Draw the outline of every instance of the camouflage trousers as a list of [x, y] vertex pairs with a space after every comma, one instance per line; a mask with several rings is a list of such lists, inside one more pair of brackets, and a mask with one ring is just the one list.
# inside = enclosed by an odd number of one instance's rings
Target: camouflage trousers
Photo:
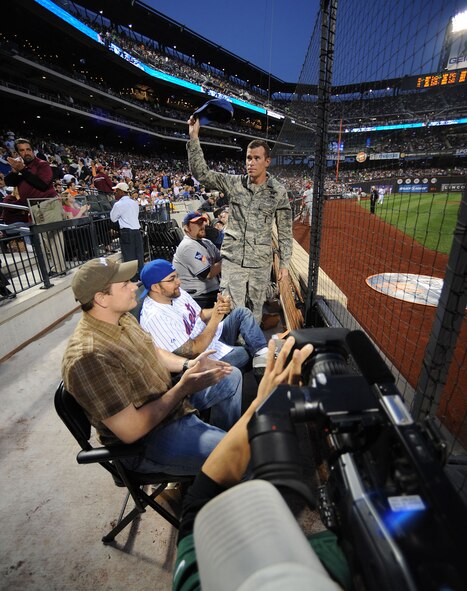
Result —
[[256, 268], [246, 268], [222, 258], [222, 271], [220, 287], [221, 292], [230, 296], [233, 308], [246, 306], [251, 310], [259, 325], [262, 319], [263, 307], [266, 297], [266, 292], [270, 282], [271, 264]]

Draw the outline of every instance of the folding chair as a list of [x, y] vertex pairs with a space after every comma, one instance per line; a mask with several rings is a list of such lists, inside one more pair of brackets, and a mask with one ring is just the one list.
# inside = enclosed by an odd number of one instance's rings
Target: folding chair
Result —
[[[82, 464], [98, 463], [112, 475], [115, 485], [127, 488], [127, 493], [116, 526], [107, 534], [102, 537], [103, 544], [113, 543], [114, 537], [141, 514], [145, 512], [148, 505], [177, 529], [179, 528], [179, 519], [164, 508], [155, 500], [166, 488], [169, 483], [189, 484], [193, 481], [193, 476], [177, 476], [159, 473], [140, 473], [125, 469], [120, 459], [138, 456], [144, 448], [142, 444], [126, 444], [97, 447], [93, 447], [89, 441], [91, 434], [91, 425], [83, 409], [76, 400], [65, 388], [62, 381], [55, 392], [55, 408], [59, 416], [80, 445], [81, 450], [77, 455], [77, 463]], [[124, 517], [125, 511], [130, 495], [136, 506]], [[154, 485], [154, 491], [148, 495], [143, 488], [148, 485]]]

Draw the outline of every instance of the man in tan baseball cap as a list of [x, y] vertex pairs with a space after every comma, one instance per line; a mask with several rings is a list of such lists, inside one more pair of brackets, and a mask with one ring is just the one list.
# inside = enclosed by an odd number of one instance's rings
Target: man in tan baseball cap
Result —
[[96, 293], [101, 292], [108, 288], [111, 284], [116, 283], [129, 281], [136, 273], [138, 264], [136, 260], [123, 263], [119, 263], [107, 258], [103, 257], [91, 260], [82, 265], [75, 274], [72, 281], [72, 288], [76, 300], [85, 305], [91, 303]]

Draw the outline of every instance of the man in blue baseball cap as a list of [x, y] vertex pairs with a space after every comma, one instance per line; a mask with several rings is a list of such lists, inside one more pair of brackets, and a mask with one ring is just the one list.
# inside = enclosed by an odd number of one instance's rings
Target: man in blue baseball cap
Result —
[[[190, 359], [207, 350], [212, 350], [214, 359], [223, 360], [244, 371], [250, 369], [252, 363], [254, 368], [265, 367], [267, 344], [265, 337], [250, 310], [240, 306], [231, 312], [230, 299], [221, 295], [212, 308], [203, 310], [189, 294], [180, 287], [180, 280], [174, 266], [166, 260], [158, 259], [145, 264], [140, 276], [146, 290], [141, 295], [146, 298], [143, 303], [140, 320], [142, 328], [150, 334], [156, 346]], [[236, 346], [239, 336], [243, 338], [245, 346]]]

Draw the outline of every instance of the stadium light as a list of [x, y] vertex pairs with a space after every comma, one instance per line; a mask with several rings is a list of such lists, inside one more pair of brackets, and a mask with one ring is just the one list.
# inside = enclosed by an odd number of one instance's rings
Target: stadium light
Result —
[[452, 33], [457, 33], [467, 29], [467, 10], [464, 11], [455, 15], [452, 19]]

